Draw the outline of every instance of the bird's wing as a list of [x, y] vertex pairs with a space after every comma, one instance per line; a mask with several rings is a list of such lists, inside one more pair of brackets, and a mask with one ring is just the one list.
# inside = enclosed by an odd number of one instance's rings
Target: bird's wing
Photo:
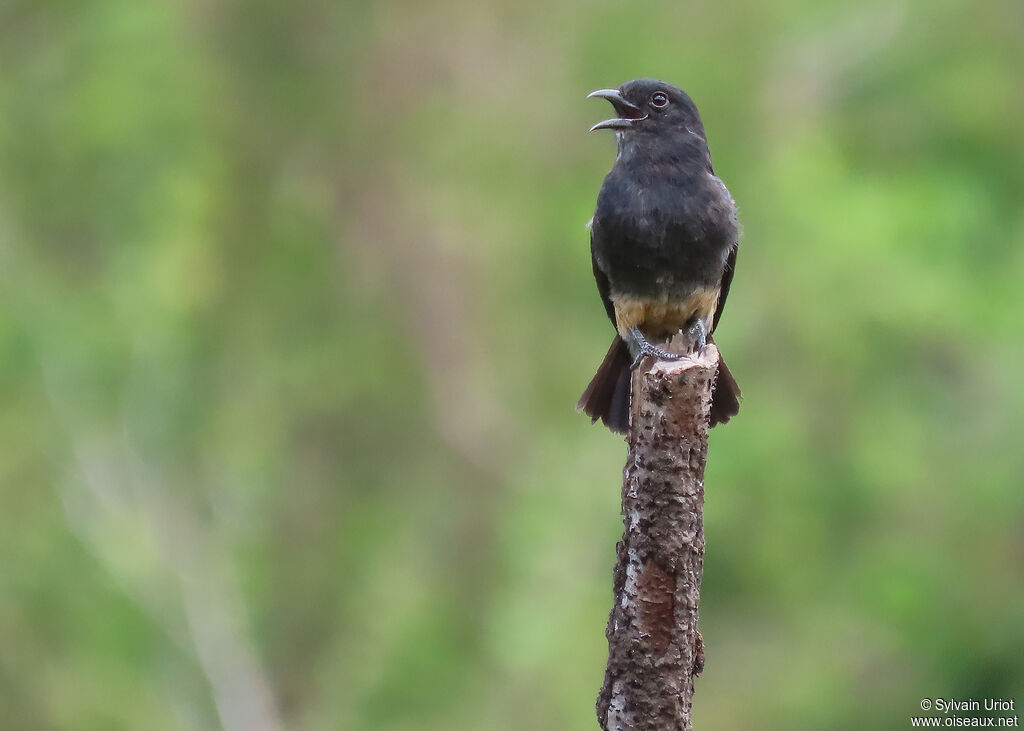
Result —
[[722, 277], [716, 309], [711, 330], [712, 334], [716, 328], [717, 328], [733, 278], [735, 268], [738, 249], [738, 242], [730, 249]]
[[607, 276], [600, 267], [593, 249], [593, 230], [591, 229], [592, 266], [599, 293], [607, 313], [613, 325], [617, 327], [614, 305], [610, 297], [610, 283]]

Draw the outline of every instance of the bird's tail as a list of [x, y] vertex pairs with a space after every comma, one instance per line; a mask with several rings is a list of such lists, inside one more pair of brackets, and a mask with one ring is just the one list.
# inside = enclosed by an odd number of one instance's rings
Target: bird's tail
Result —
[[[630, 374], [631, 359], [627, 345], [621, 337], [616, 336], [599, 368], [580, 398], [577, 407], [589, 416], [595, 423], [599, 418], [611, 431], [622, 434], [628, 434], [631, 383]], [[740, 388], [721, 356], [710, 412], [710, 427], [727, 422], [739, 412]]]
[[[720, 423], [725, 423], [739, 412], [739, 399], [741, 395], [741, 390], [719, 352], [719, 365], [710, 412], [710, 428]], [[713, 342], [709, 336], [709, 342]]]
[[599, 418], [611, 431], [622, 434], [628, 434], [630, 394], [630, 369], [631, 359], [628, 348], [624, 340], [616, 335], [603, 361], [580, 398], [577, 407], [589, 416], [595, 423]]

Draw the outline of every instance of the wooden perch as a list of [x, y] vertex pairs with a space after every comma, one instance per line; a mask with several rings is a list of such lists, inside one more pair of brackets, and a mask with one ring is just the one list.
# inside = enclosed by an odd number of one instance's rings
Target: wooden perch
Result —
[[614, 581], [614, 602], [606, 632], [610, 650], [605, 678], [597, 703], [598, 720], [605, 731], [671, 731], [692, 729], [690, 717], [695, 677], [703, 671], [704, 653], [697, 624], [705, 542], [703, 528], [704, 476], [710, 403], [719, 356], [716, 346], [709, 344], [702, 355], [674, 361], [643, 361], [633, 374], [629, 447], [622, 493], [624, 536], [618, 544]]

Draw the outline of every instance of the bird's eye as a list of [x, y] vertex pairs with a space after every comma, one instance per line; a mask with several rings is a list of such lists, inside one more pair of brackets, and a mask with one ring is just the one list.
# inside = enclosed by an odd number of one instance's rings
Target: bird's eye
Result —
[[661, 109], [667, 106], [669, 102], [669, 100], [666, 94], [661, 92], [656, 92], [651, 96], [650, 103], [655, 108]]

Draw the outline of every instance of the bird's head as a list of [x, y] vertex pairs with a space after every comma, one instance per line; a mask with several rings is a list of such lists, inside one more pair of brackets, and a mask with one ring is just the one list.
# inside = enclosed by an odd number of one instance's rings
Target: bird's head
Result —
[[594, 125], [590, 131], [602, 129], [612, 129], [621, 134], [656, 132], [662, 130], [674, 130], [691, 134], [706, 139], [697, 108], [687, 94], [673, 85], [654, 79], [638, 79], [625, 83], [617, 89], [600, 89], [589, 94], [587, 98], [600, 98], [608, 100], [614, 108], [617, 116]]

